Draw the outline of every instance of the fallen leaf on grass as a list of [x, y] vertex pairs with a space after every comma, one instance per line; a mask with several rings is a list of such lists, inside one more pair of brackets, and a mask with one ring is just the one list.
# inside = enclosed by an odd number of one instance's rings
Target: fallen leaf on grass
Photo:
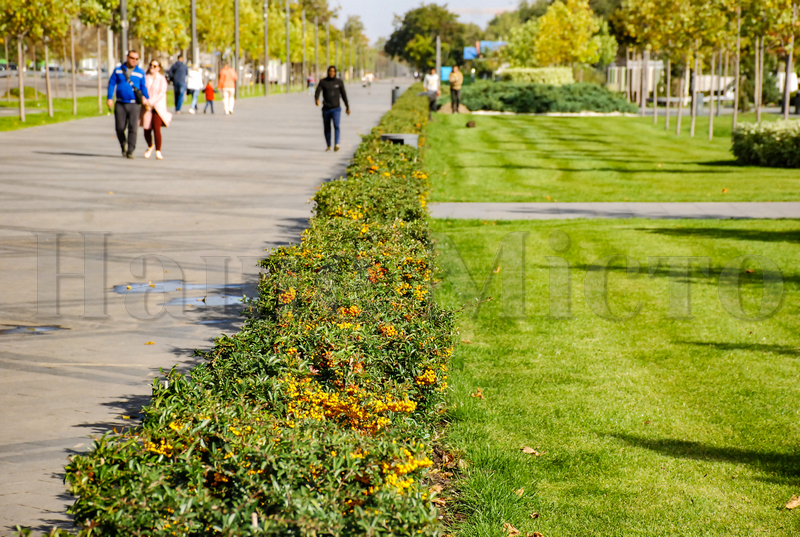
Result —
[[458, 462], [458, 468], [464, 470], [468, 468], [468, 463], [463, 459], [459, 459]]
[[146, 342], [145, 345], [152, 345], [156, 344], [152, 341], [148, 341], [150, 342]]
[[746, 269], [746, 273], [750, 274], [754, 273], [754, 269]]
[[787, 503], [785, 507], [787, 509], [794, 509], [800, 506], [800, 496], [794, 495], [793, 495], [791, 499]]
[[514, 490], [514, 492], [518, 497], [522, 497], [523, 496], [525, 491], [524, 487], [521, 488], [517, 490]]
[[477, 391], [474, 393], [470, 394], [470, 397], [484, 399], [481, 388], [477, 388]]
[[470, 344], [473, 343], [469, 340], [462, 339], [461, 342], [465, 344]]
[[722, 191], [722, 193], [727, 193], [728, 191], [728, 189], [727, 188], [723, 188]]
[[537, 512], [530, 514], [530, 518], [535, 519], [539, 518], [540, 514]]
[[526, 454], [531, 454], [537, 457], [538, 457], [544, 454], [546, 452], [540, 452], [534, 449], [527, 446], [521, 448], [521, 451]]
[[520, 531], [515, 528], [512, 524], [508, 523], [504, 523], [503, 526], [503, 531], [509, 536], [516, 536], [520, 535]]
[[498, 273], [501, 271], [501, 266], [498, 266], [494, 271], [493, 269], [493, 273], [497, 274]]

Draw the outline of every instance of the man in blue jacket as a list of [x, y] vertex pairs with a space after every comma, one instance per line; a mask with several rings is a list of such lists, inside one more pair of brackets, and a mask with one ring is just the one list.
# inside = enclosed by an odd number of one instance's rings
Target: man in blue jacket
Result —
[[[127, 56], [126, 62], [116, 67], [109, 78], [107, 97], [107, 107], [114, 110], [116, 132], [122, 151], [123, 156], [132, 159], [136, 144], [141, 102], [149, 97], [145, 83], [145, 72], [137, 66], [139, 58], [138, 52], [131, 50]], [[141, 97], [137, 99], [136, 91], [141, 92]], [[116, 104], [113, 98], [116, 92]], [[127, 128], [127, 141], [126, 138], [126, 126]]]
[[173, 85], [174, 98], [176, 113], [180, 114], [187, 85], [186, 81], [188, 73], [188, 67], [183, 61], [183, 56], [179, 53], [177, 60], [170, 68], [167, 74], [167, 76]]

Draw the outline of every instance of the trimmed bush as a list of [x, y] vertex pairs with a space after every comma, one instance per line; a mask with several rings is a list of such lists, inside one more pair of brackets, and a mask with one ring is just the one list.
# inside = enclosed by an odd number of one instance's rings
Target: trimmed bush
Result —
[[85, 535], [205, 536], [210, 535], [388, 535], [435, 535], [439, 530], [438, 515], [424, 481], [441, 412], [454, 331], [452, 315], [437, 306], [431, 294], [433, 263], [432, 244], [426, 222], [428, 182], [416, 149], [379, 141], [381, 131], [425, 133], [427, 101], [410, 88], [359, 147], [344, 180], [327, 183], [315, 195], [316, 208], [299, 245], [277, 248], [260, 264], [267, 270], [260, 280], [258, 297], [247, 302], [245, 325], [237, 335], [217, 337], [212, 351], [200, 353], [207, 359], [184, 376], [171, 370], [168, 387], [156, 383], [141, 427], [97, 439], [90, 453], [74, 457], [66, 470], [66, 482], [77, 499], [71, 510]]
[[588, 83], [578, 83], [561, 86], [538, 84], [528, 84], [512, 82], [490, 82], [482, 81], [465, 87], [462, 91], [462, 103], [471, 110], [481, 110], [504, 111], [519, 113], [543, 113], [556, 112], [575, 113], [584, 111], [605, 112], [635, 112], [639, 109], [619, 95], [601, 86]]
[[800, 122], [794, 121], [780, 121], [768, 123], [738, 123], [733, 132], [733, 139], [732, 152], [740, 164], [769, 167], [800, 168]]
[[571, 67], [550, 67], [548, 68], [508, 68], [503, 71], [501, 75], [501, 80], [523, 83], [548, 84], [557, 86], [574, 83], [573, 71]]

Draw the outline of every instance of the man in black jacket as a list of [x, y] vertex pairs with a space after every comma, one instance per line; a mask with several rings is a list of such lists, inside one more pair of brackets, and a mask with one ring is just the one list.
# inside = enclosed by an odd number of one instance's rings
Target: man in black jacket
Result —
[[323, 96], [323, 103], [322, 110], [325, 136], [327, 144], [326, 152], [331, 150], [331, 130], [330, 123], [333, 122], [335, 133], [335, 142], [334, 151], [339, 151], [340, 147], [340, 126], [339, 128], [341, 110], [340, 99], [344, 101], [346, 108], [346, 113], [350, 116], [350, 111], [348, 99], [346, 94], [344, 82], [340, 79], [336, 77], [336, 69], [333, 65], [328, 68], [328, 76], [320, 81], [315, 92], [315, 100], [317, 107], [319, 104], [320, 92]]

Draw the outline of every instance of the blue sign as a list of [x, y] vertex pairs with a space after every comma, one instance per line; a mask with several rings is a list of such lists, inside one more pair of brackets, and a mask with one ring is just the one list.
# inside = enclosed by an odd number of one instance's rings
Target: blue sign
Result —
[[451, 67], [447, 67], [443, 66], [442, 68], [441, 66], [441, 81], [448, 81], [453, 68]]
[[472, 60], [477, 58], [478, 56], [477, 48], [473, 46], [474, 47], [464, 47], [464, 49], [463, 56], [464, 60]]

